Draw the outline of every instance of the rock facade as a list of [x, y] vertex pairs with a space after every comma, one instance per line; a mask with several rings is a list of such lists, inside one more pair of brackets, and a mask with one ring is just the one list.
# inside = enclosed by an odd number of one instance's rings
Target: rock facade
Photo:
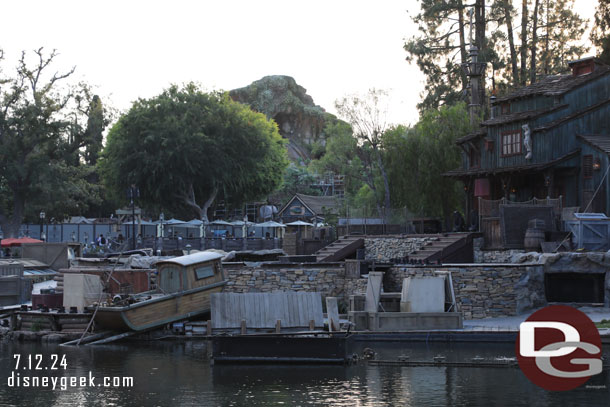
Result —
[[479, 267], [470, 265], [463, 267], [393, 267], [384, 277], [384, 287], [386, 291], [401, 292], [403, 279], [410, 276], [433, 276], [437, 270], [446, 270], [451, 271], [458, 312], [463, 312], [465, 319], [476, 319], [517, 315], [518, 303], [517, 285], [524, 274], [526, 266], [491, 266]]
[[228, 281], [224, 291], [237, 293], [258, 292], [291, 291], [320, 292], [323, 297], [330, 296], [342, 298], [345, 302], [352, 294], [362, 294], [366, 292], [367, 280], [362, 278], [346, 278], [344, 265], [338, 265], [294, 264], [295, 265], [263, 263], [252, 265], [235, 263], [222, 265]]
[[492, 250], [488, 251], [484, 250], [477, 250], [475, 247], [473, 255], [474, 255], [474, 263], [511, 263], [513, 258], [516, 255], [525, 253], [525, 251], [520, 249], [508, 250]]
[[484, 242], [484, 238], [474, 238], [473, 241], [473, 255], [475, 263], [511, 263], [514, 256], [525, 252], [526, 251], [518, 249], [510, 250], [483, 250]]
[[437, 237], [378, 237], [371, 237], [369, 238], [365, 238], [365, 258], [368, 260], [373, 260], [383, 262], [389, 262], [393, 259], [403, 258], [411, 254], [420, 249], [427, 244], [438, 239]]
[[232, 99], [248, 105], [254, 110], [262, 113], [277, 123], [280, 134], [288, 140], [287, 148], [289, 157], [297, 163], [311, 159], [311, 147], [315, 144], [325, 145], [326, 139], [324, 128], [326, 124], [337, 122], [336, 117], [326, 112], [322, 107], [315, 105], [311, 96], [307, 94], [306, 89], [296, 83], [295, 79], [289, 76], [281, 75], [273, 75], [264, 77], [243, 88], [235, 89], [229, 92]]

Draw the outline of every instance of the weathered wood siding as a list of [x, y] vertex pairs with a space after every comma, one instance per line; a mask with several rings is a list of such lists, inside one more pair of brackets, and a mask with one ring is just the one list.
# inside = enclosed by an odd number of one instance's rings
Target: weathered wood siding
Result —
[[242, 320], [245, 320], [247, 328], [274, 328], [277, 320], [281, 320], [281, 328], [308, 328], [310, 321], [314, 321], [315, 327], [323, 327], [323, 319], [321, 294], [317, 292], [276, 292], [274, 293], [246, 293], [242, 294], [232, 293], [225, 293], [213, 294], [211, 298], [211, 316], [213, 328], [240, 328]]
[[[492, 151], [486, 151], [482, 145], [478, 145], [481, 152], [481, 169], [491, 169], [545, 163], [559, 158], [581, 147], [582, 143], [577, 138], [577, 134], [610, 134], [610, 103], [606, 104], [543, 132], [534, 130], [608, 100], [610, 96], [610, 74], [593, 81], [575, 89], [560, 97], [541, 96], [511, 101], [511, 113], [549, 108], [553, 106], [562, 106], [558, 109], [533, 119], [522, 120], [487, 127], [488, 132], [487, 136], [493, 139], [494, 145]], [[528, 123], [532, 132], [533, 156], [531, 160], [526, 160], [522, 136], [522, 154], [502, 158], [502, 133], [514, 130], [521, 130], [521, 125]], [[465, 170], [469, 164], [464, 153]]]

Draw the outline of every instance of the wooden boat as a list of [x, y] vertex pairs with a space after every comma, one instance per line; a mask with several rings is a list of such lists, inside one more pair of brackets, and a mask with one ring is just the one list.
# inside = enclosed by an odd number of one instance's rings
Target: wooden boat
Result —
[[99, 327], [116, 331], [143, 331], [159, 327], [169, 323], [190, 318], [210, 311], [210, 297], [212, 293], [220, 292], [226, 283], [220, 260], [223, 255], [207, 252], [199, 252], [192, 254], [161, 261], [156, 264], [158, 272], [157, 279], [158, 289], [115, 299], [113, 304], [99, 306], [96, 312], [94, 307], [89, 308], [95, 312], [95, 322]]

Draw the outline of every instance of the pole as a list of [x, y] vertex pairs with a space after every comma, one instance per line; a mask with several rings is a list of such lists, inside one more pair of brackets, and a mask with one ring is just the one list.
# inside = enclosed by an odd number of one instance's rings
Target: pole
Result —
[[132, 185], [131, 192], [131, 196], [132, 216], [132, 249], [135, 250], [136, 248], [135, 224], [135, 211], [134, 192], [134, 188]]

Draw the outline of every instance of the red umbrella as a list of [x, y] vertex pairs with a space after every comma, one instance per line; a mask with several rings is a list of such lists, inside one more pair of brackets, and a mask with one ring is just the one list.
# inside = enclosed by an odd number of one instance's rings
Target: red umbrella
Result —
[[12, 238], [2, 239], [0, 243], [0, 247], [4, 247], [21, 246], [22, 244], [35, 243], [43, 243], [43, 241], [41, 240], [35, 239], [28, 237], [24, 237], [20, 238]]

